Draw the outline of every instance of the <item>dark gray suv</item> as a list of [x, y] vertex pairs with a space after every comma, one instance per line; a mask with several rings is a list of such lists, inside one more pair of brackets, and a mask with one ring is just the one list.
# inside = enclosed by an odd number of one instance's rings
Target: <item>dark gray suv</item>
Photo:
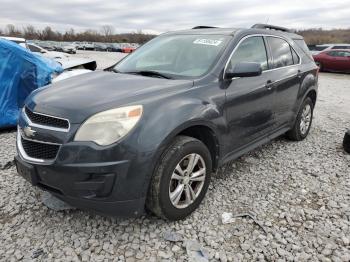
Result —
[[249, 29], [227, 29], [198, 27], [191, 30], [166, 33], [152, 40], [108, 70], [86, 74], [71, 78], [33, 92], [27, 99], [19, 119], [17, 143], [18, 153], [16, 160], [18, 173], [35, 185], [50, 192], [71, 205], [105, 214], [121, 216], [138, 216], [147, 210], [160, 217], [172, 220], [182, 219], [190, 214], [199, 206], [207, 191], [211, 173], [222, 165], [284, 133], [293, 140], [303, 140], [310, 130], [317, 93], [318, 69], [308, 51], [302, 37], [284, 28], [258, 24]]

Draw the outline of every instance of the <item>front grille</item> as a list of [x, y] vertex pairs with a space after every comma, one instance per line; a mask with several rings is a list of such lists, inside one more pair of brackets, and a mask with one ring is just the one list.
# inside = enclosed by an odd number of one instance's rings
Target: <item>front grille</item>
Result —
[[25, 108], [25, 113], [32, 123], [38, 124], [46, 126], [58, 128], [67, 129], [69, 128], [69, 124], [68, 120], [58, 118], [50, 116], [43, 115], [41, 114], [35, 113], [31, 111], [26, 107]]
[[43, 143], [35, 141], [29, 140], [28, 140], [21, 138], [21, 140], [22, 146], [25, 152], [28, 156], [33, 158], [40, 159], [48, 160], [56, 158], [60, 145]]

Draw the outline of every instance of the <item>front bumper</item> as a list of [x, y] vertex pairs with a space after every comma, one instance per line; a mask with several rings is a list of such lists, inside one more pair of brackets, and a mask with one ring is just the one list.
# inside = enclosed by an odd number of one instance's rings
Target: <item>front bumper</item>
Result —
[[127, 185], [123, 179], [128, 169], [128, 161], [99, 164], [94, 163], [86, 164], [74, 164], [58, 166], [56, 165], [37, 165], [24, 161], [20, 156], [16, 156], [15, 160], [18, 173], [33, 185], [38, 187], [51, 193], [69, 204], [78, 208], [94, 211], [101, 214], [113, 216], [138, 216], [144, 213], [145, 196], [137, 199], [118, 200], [118, 193], [127, 189], [131, 189], [132, 185]]
[[79, 125], [70, 123], [67, 119], [43, 115], [43, 119], [54, 118], [64, 122], [68, 121], [68, 128], [63, 130], [40, 124], [32, 123], [23, 109], [18, 122], [17, 147], [18, 155], [15, 159], [17, 164], [18, 173], [28, 180], [34, 185], [50, 192], [59, 198], [75, 207], [86, 209], [113, 216], [137, 216], [144, 213], [144, 206], [150, 180], [157, 157], [155, 149], [150, 149], [141, 144], [136, 132], [116, 144], [103, 147], [91, 142], [78, 142], [73, 139]]

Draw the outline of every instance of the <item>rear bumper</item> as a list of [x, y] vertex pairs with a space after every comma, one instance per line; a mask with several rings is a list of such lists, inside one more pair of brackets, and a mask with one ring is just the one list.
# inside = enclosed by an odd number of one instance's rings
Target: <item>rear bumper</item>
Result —
[[132, 183], [125, 179], [129, 166], [129, 161], [122, 161], [102, 163], [73, 164], [61, 165], [42, 165], [30, 163], [22, 160], [20, 156], [16, 156], [15, 159], [18, 173], [33, 185], [37, 186], [44, 190], [48, 191], [57, 197], [75, 207], [92, 211], [106, 215], [115, 216], [138, 216], [144, 213], [145, 197], [130, 199], [125, 198], [121, 199], [120, 195], [134, 190]]

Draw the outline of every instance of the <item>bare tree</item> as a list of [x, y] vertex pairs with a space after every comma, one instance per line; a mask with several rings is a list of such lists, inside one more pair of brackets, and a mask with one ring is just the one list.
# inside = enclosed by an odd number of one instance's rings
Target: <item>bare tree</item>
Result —
[[16, 37], [21, 36], [21, 32], [12, 24], [8, 24], [6, 27], [7, 31], [7, 35], [10, 36]]
[[114, 27], [111, 25], [104, 25], [101, 27], [101, 31], [102, 33], [105, 37], [106, 41], [110, 42], [112, 41], [112, 37], [114, 33]]
[[36, 31], [35, 27], [31, 25], [27, 25], [27, 26], [23, 28], [23, 36], [27, 39], [37, 39], [38, 37], [37, 31]]
[[72, 28], [63, 33], [54, 30], [48, 26], [43, 29], [38, 30], [32, 25], [27, 25], [20, 29], [12, 24], [8, 24], [4, 29], [0, 28], [0, 35], [2, 34], [12, 36], [23, 37], [27, 39], [34, 40], [68, 41], [78, 41], [101, 42], [110, 42], [119, 43], [123, 42], [132, 43], [138, 43], [142, 44], [148, 41], [154, 37], [154, 35], [145, 34], [140, 30], [135, 33], [115, 34], [113, 25], [106, 25], [101, 28], [100, 31], [92, 30], [87, 30], [83, 32], [77, 32]]
[[76, 39], [76, 34], [73, 28], [71, 28], [71, 29], [65, 32], [63, 36], [63, 40], [66, 41], [75, 41]]

